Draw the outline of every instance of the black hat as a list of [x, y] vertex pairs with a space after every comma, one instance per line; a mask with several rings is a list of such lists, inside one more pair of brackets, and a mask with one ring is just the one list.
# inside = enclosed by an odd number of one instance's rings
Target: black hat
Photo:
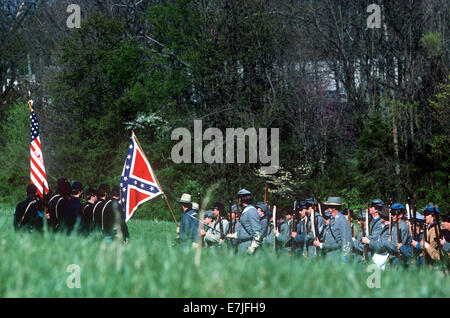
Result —
[[65, 180], [59, 185], [58, 192], [59, 194], [63, 196], [69, 196], [71, 195], [72, 187], [70, 183], [66, 180]]
[[216, 208], [220, 211], [224, 211], [225, 209], [224, 205], [220, 202], [216, 202], [212, 207], [214, 208], [212, 209]]
[[37, 191], [37, 187], [33, 184], [29, 184], [26, 189], [27, 196], [30, 196], [31, 197], [36, 195]]
[[73, 182], [71, 188], [73, 189], [71, 190], [76, 190], [80, 191], [83, 190], [83, 187], [81, 183], [79, 182]]
[[445, 222], [450, 223], [450, 212], [442, 216], [442, 222]]
[[66, 182], [68, 182], [66, 178], [59, 178], [57, 182], [56, 193], [61, 193], [59, 192], [62, 187], [63, 187]]
[[112, 196], [120, 197], [120, 190], [119, 186], [115, 185], [115, 187], [114, 185], [111, 193]]
[[92, 188], [88, 188], [85, 193], [86, 197], [97, 196], [98, 196], [96, 190], [95, 190]]
[[102, 184], [98, 186], [98, 195], [102, 197], [106, 194], [111, 192], [109, 190], [109, 185], [107, 184]]

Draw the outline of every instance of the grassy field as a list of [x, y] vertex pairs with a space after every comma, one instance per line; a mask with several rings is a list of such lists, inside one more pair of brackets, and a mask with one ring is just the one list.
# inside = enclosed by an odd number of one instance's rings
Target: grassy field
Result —
[[[77, 236], [68, 237], [63, 235], [15, 233], [12, 224], [13, 208], [0, 207], [0, 297], [278, 297], [448, 297], [450, 290], [450, 280], [439, 272], [408, 270], [388, 270], [381, 273], [380, 288], [368, 288], [367, 281], [372, 272], [367, 272], [366, 267], [355, 264], [338, 264], [321, 261], [302, 261], [268, 253], [250, 257], [234, 255], [227, 251], [203, 250], [200, 267], [194, 264], [194, 251], [178, 246], [172, 247], [171, 243], [175, 235], [175, 227], [173, 223], [133, 219], [128, 222], [131, 239], [128, 245], [104, 242], [94, 237], [84, 238]], [[72, 272], [66, 272], [70, 264], [80, 265], [80, 288], [68, 288], [67, 281]]]

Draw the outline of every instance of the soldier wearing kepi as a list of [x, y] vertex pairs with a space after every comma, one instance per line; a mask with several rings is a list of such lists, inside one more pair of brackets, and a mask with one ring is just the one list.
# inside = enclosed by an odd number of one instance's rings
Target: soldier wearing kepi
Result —
[[371, 259], [381, 270], [385, 269], [389, 255], [386, 247], [386, 243], [389, 239], [389, 213], [390, 215], [389, 209], [385, 206], [376, 214], [380, 217], [380, 220], [376, 223], [380, 224], [381, 230], [376, 232], [378, 234], [375, 236], [372, 234], [366, 237], [362, 237], [361, 240], [362, 244], [367, 244], [368, 248], [371, 253]]
[[339, 211], [342, 207], [342, 199], [339, 197], [329, 197], [325, 203], [324, 203], [331, 215], [325, 236], [321, 244], [317, 239], [314, 243], [314, 246], [318, 247], [328, 256], [341, 257], [348, 262], [352, 249], [352, 233], [351, 226], [345, 218]]
[[304, 201], [300, 202], [298, 207], [300, 216], [300, 219], [297, 225], [297, 231], [291, 234], [294, 240], [294, 242], [296, 249], [296, 254], [298, 257], [302, 257], [304, 253], [304, 247], [306, 235], [306, 209], [305, 202]]
[[444, 253], [445, 257], [447, 260], [447, 271], [450, 270], [450, 213], [448, 213], [442, 217], [442, 224], [444, 229], [443, 231], [442, 238], [440, 241], [441, 248]]
[[215, 218], [212, 210], [207, 210], [209, 211], [204, 212], [204, 215], [203, 226], [200, 234], [202, 234], [204, 247], [208, 248], [213, 247], [217, 247], [219, 239], [217, 234], [219, 234], [218, 232], [214, 230], [213, 223]]
[[[369, 212], [369, 216], [373, 220], [365, 220], [365, 222], [369, 222], [369, 233], [365, 233], [368, 240], [378, 239], [380, 233], [383, 228], [383, 221], [380, 214], [384, 206], [383, 200], [378, 199], [374, 199], [370, 205]], [[364, 252], [364, 244], [362, 241], [362, 235], [363, 234], [359, 233], [357, 238], [354, 242], [354, 250], [358, 252], [361, 256]], [[368, 257], [370, 260], [372, 251], [369, 247], [368, 252]], [[389, 213], [388, 216], [389, 218]]]
[[87, 235], [93, 231], [93, 211], [95, 204], [97, 200], [97, 193], [94, 189], [90, 188], [85, 192], [85, 196], [87, 200], [87, 202], [84, 206], [83, 211], [83, 232], [86, 236]]
[[411, 245], [413, 249], [413, 255], [415, 255], [415, 260], [413, 258], [412, 263], [415, 261], [415, 262], [418, 267], [418, 268], [422, 268], [423, 260], [423, 251], [421, 247], [421, 243], [423, 243], [423, 230], [422, 232], [423, 225], [425, 221], [424, 217], [418, 212], [416, 212], [416, 218], [411, 218], [412, 224], [410, 224], [412, 236], [411, 241]]
[[437, 266], [442, 258], [442, 252], [439, 245], [441, 243], [439, 242], [440, 238], [436, 234], [440, 232], [439, 223], [435, 222], [439, 219], [439, 210], [429, 203], [425, 208], [423, 212], [425, 218], [426, 226], [426, 240], [422, 247], [425, 251], [425, 263], [429, 264], [433, 267]]
[[[313, 258], [316, 256], [317, 248], [314, 244], [315, 238], [314, 233], [320, 242], [324, 241], [323, 240], [323, 236], [324, 232], [325, 224], [324, 218], [320, 215], [317, 209], [318, 201], [314, 198], [308, 198], [305, 202], [307, 209], [307, 213], [309, 217], [308, 224], [308, 230], [307, 228], [308, 233], [305, 239], [305, 243], [307, 251], [307, 258]], [[314, 225], [311, 223], [314, 218]], [[314, 214], [314, 217], [311, 215]]]
[[259, 214], [256, 209], [252, 204], [253, 200], [253, 196], [248, 190], [243, 189], [238, 192], [239, 204], [244, 208], [240, 217], [240, 225], [237, 233], [227, 235], [228, 238], [237, 238], [238, 242], [238, 251], [241, 253], [245, 252], [250, 255], [254, 253], [260, 246], [261, 242], [261, 233], [262, 233]]
[[285, 207], [277, 214], [278, 220], [278, 224], [274, 231], [275, 241], [276, 239], [276, 245], [277, 251], [283, 251], [288, 254], [290, 250], [289, 245], [292, 239], [291, 235], [290, 224], [292, 220], [292, 211], [290, 207]]
[[56, 232], [61, 228], [62, 220], [62, 216], [64, 211], [65, 205], [66, 205], [71, 194], [71, 186], [69, 182], [64, 178], [60, 178], [57, 183], [57, 188], [54, 195], [50, 199], [48, 203], [48, 212], [46, 216], [48, 224], [51, 229]]
[[257, 210], [260, 217], [261, 228], [262, 232], [261, 234], [261, 238], [264, 238], [266, 234], [269, 224], [268, 216], [267, 211], [268, 213], [268, 208], [266, 204], [263, 202], [258, 202], [255, 206]]
[[412, 254], [413, 252], [411, 245], [410, 246], [411, 237], [408, 225], [403, 221], [403, 218], [405, 209], [403, 205], [399, 203], [394, 203], [391, 207], [392, 222], [391, 227], [391, 232], [390, 239], [386, 243], [386, 247], [389, 253], [388, 262], [392, 265], [398, 265], [399, 257], [400, 257], [401, 264], [405, 266], [408, 265], [409, 258], [413, 256]]
[[100, 184], [97, 192], [98, 194], [98, 200], [95, 204], [93, 210], [93, 221], [94, 229], [97, 231], [101, 232], [102, 230], [102, 212], [105, 205], [109, 199], [108, 197], [110, 192], [110, 188], [109, 185], [105, 184]]
[[43, 226], [43, 220], [42, 207], [41, 203], [37, 198], [37, 189], [35, 185], [29, 184], [26, 189], [27, 196], [25, 200], [19, 203], [16, 207], [14, 215], [14, 226], [15, 230], [25, 230], [31, 233], [35, 230], [41, 231]]
[[228, 232], [229, 222], [226, 218], [226, 214], [224, 206], [221, 202], [216, 202], [213, 206], [212, 212], [213, 216], [213, 222], [210, 226], [214, 229], [206, 232], [205, 239], [205, 243], [210, 247], [221, 247], [224, 241], [225, 237]]
[[180, 242], [185, 244], [196, 245], [198, 235], [199, 217], [198, 213], [192, 209], [191, 194], [182, 194], [182, 195], [179, 201], [183, 214], [180, 224], [179, 235]]

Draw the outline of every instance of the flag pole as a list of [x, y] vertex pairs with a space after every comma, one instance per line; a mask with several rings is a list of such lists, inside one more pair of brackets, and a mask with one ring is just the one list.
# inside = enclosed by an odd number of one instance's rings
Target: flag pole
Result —
[[[177, 228], [179, 227], [179, 225], [176, 219], [173, 211], [164, 192], [165, 191], [162, 191], [162, 195], [170, 211]], [[143, 155], [148, 162], [150, 162], [145, 154], [145, 153], [140, 145], [136, 135], [135, 134], [133, 130], [132, 132], [132, 137], [133, 135], [135, 139], [137, 144]], [[157, 177], [152, 168], [151, 165], [149, 165], [153, 175], [154, 176], [159, 188], [162, 190], [162, 188], [159, 182]]]

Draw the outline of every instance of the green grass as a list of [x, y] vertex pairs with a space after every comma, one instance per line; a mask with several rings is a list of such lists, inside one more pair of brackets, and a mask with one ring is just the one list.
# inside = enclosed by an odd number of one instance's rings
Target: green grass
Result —
[[[450, 289], [449, 278], [443, 276], [441, 272], [408, 270], [387, 270], [381, 274], [381, 288], [368, 288], [366, 282], [371, 272], [367, 273], [365, 267], [354, 264], [341, 264], [322, 261], [301, 261], [283, 256], [276, 257], [270, 253], [250, 257], [233, 255], [227, 251], [203, 250], [200, 267], [194, 265], [194, 251], [180, 246], [171, 247], [171, 243], [175, 235], [174, 223], [133, 219], [128, 222], [131, 239], [127, 246], [116, 243], [108, 244], [94, 237], [84, 238], [77, 236], [68, 237], [63, 235], [15, 233], [12, 224], [13, 208], [0, 207], [0, 297], [239, 297], [448, 297]], [[65, 271], [70, 264], [78, 264], [81, 269], [81, 288], [68, 288], [66, 282], [71, 273]]]

